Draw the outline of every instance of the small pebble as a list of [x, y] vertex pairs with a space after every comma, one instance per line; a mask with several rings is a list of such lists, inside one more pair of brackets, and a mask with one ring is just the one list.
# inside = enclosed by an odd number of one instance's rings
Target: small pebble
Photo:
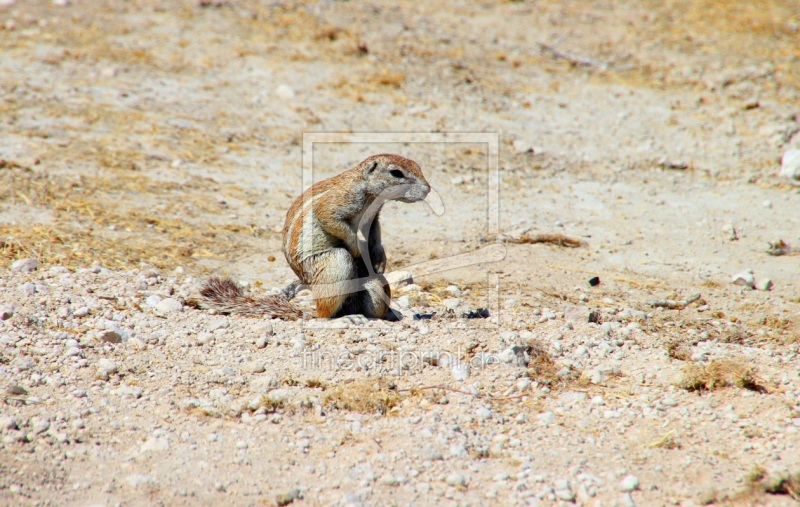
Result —
[[160, 314], [164, 314], [178, 312], [182, 310], [182, 304], [177, 300], [173, 298], [166, 298], [159, 302], [155, 307], [155, 311]]
[[457, 472], [453, 472], [446, 477], [446, 483], [451, 486], [457, 487], [465, 485], [466, 481], [465, 477], [461, 474]]
[[771, 279], [767, 278], [765, 279], [759, 280], [755, 285], [755, 289], [759, 290], [760, 291], [770, 291], [773, 287], [773, 283]]
[[27, 395], [27, 390], [26, 390], [22, 387], [18, 385], [10, 385], [6, 388], [6, 392], [8, 395], [15, 396], [22, 396]]
[[548, 411], [539, 415], [538, 418], [539, 424], [543, 426], [548, 426], [552, 424], [556, 421], [556, 415], [552, 411]]
[[453, 366], [451, 370], [454, 380], [459, 381], [464, 381], [468, 379], [470, 375], [470, 368], [468, 364], [462, 363], [458, 363]]
[[8, 320], [12, 318], [16, 310], [16, 305], [6, 305], [0, 306], [0, 321], [4, 321]]
[[283, 84], [278, 86], [275, 90], [275, 94], [278, 98], [286, 100], [293, 98], [295, 94], [294, 90], [288, 85]]
[[266, 371], [265, 365], [263, 360], [256, 360], [248, 362], [243, 365], [242, 370], [245, 373], [255, 374], [262, 373]]
[[29, 258], [27, 259], [21, 259], [14, 261], [11, 265], [11, 271], [16, 272], [30, 272], [38, 269], [39, 265], [38, 260]]
[[800, 181], [800, 149], [790, 149], [784, 153], [781, 159], [781, 167], [780, 176], [788, 178], [794, 181]]
[[122, 342], [122, 338], [121, 334], [116, 331], [111, 330], [103, 331], [100, 337], [100, 341], [108, 343], [117, 344]]
[[629, 474], [624, 477], [620, 482], [619, 489], [624, 492], [628, 492], [633, 491], [639, 488], [639, 480], [636, 476]]
[[736, 285], [748, 287], [753, 288], [755, 283], [753, 272], [751, 270], [747, 270], [736, 274], [732, 278], [732, 283]]
[[476, 414], [479, 418], [483, 420], [487, 420], [492, 418], [492, 411], [487, 408], [483, 407], [479, 407], [476, 411]]

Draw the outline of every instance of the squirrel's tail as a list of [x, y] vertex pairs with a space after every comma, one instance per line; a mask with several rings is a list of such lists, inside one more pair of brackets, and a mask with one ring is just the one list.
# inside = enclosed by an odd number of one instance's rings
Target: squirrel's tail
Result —
[[246, 290], [228, 278], [211, 277], [200, 291], [200, 297], [197, 302], [201, 308], [217, 310], [219, 313], [258, 317], [266, 317], [295, 320], [301, 317], [301, 312], [284, 294], [256, 298], [248, 295]]

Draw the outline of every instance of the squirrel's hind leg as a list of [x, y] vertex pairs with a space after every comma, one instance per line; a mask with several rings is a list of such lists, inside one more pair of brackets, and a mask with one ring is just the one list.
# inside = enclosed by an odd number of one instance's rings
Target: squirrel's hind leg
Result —
[[334, 249], [318, 255], [306, 261], [304, 268], [307, 278], [303, 282], [310, 282], [316, 303], [316, 316], [320, 318], [333, 318], [339, 315], [350, 295], [348, 282], [356, 277], [357, 272], [354, 260], [346, 249]]

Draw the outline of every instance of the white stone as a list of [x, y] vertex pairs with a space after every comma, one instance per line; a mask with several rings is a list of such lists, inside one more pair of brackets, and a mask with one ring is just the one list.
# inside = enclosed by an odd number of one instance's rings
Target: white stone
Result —
[[262, 373], [266, 370], [265, 365], [263, 360], [255, 360], [246, 363], [243, 365], [242, 370], [245, 373], [255, 374]]
[[145, 303], [147, 306], [155, 308], [158, 304], [158, 303], [162, 301], [163, 298], [158, 295], [154, 294], [149, 296], [145, 299]]
[[800, 149], [791, 149], [784, 153], [781, 159], [781, 167], [780, 176], [788, 178], [795, 181], [800, 181]]
[[173, 298], [166, 298], [159, 302], [155, 307], [156, 312], [162, 314], [177, 312], [182, 311], [182, 304], [177, 300]]
[[751, 270], [747, 270], [736, 274], [732, 278], [732, 283], [736, 285], [748, 287], [753, 288], [755, 283], [753, 272]]
[[396, 290], [414, 283], [412, 273], [405, 271], [393, 271], [384, 275], [389, 283], [392, 290]]
[[290, 99], [294, 97], [295, 93], [293, 89], [287, 85], [283, 84], [278, 86], [275, 90], [275, 95], [282, 99]]
[[14, 272], [29, 272], [35, 270], [39, 267], [39, 262], [35, 259], [21, 259], [14, 261], [11, 265], [11, 270]]
[[152, 484], [156, 481], [153, 476], [141, 474], [131, 474], [126, 477], [126, 482], [128, 482], [131, 486], [136, 487], [143, 485]]
[[476, 410], [476, 414], [479, 418], [484, 420], [491, 419], [492, 417], [492, 413], [490, 409], [483, 407], [481, 407]]
[[164, 451], [168, 450], [170, 446], [167, 438], [163, 437], [152, 437], [142, 444], [140, 448], [142, 452], [157, 452]]
[[759, 290], [760, 291], [768, 291], [772, 289], [773, 285], [773, 283], [771, 279], [767, 278], [765, 279], [759, 280], [755, 285], [755, 289]]
[[619, 485], [620, 490], [624, 492], [629, 492], [635, 490], [639, 488], [639, 480], [636, 476], [629, 474], [622, 479]]
[[116, 373], [118, 371], [118, 367], [116, 363], [112, 360], [107, 358], [103, 358], [98, 361], [97, 365], [98, 371], [108, 374]]
[[470, 368], [468, 364], [462, 363], [458, 363], [453, 366], [451, 370], [453, 378], [457, 381], [464, 381], [468, 379], [470, 375]]
[[454, 473], [449, 474], [446, 479], [446, 483], [451, 486], [457, 487], [465, 485], [466, 481], [465, 477], [461, 474], [457, 472], [452, 472]]
[[556, 421], [556, 415], [552, 411], [548, 411], [539, 415], [538, 418], [539, 424], [543, 426], [548, 426], [552, 424]]

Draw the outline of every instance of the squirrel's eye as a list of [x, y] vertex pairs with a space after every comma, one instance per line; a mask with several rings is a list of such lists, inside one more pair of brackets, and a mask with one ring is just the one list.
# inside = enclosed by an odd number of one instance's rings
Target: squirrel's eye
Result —
[[388, 172], [394, 177], [397, 178], [403, 178], [405, 177], [404, 173], [400, 170], [396, 169], [393, 169]]

